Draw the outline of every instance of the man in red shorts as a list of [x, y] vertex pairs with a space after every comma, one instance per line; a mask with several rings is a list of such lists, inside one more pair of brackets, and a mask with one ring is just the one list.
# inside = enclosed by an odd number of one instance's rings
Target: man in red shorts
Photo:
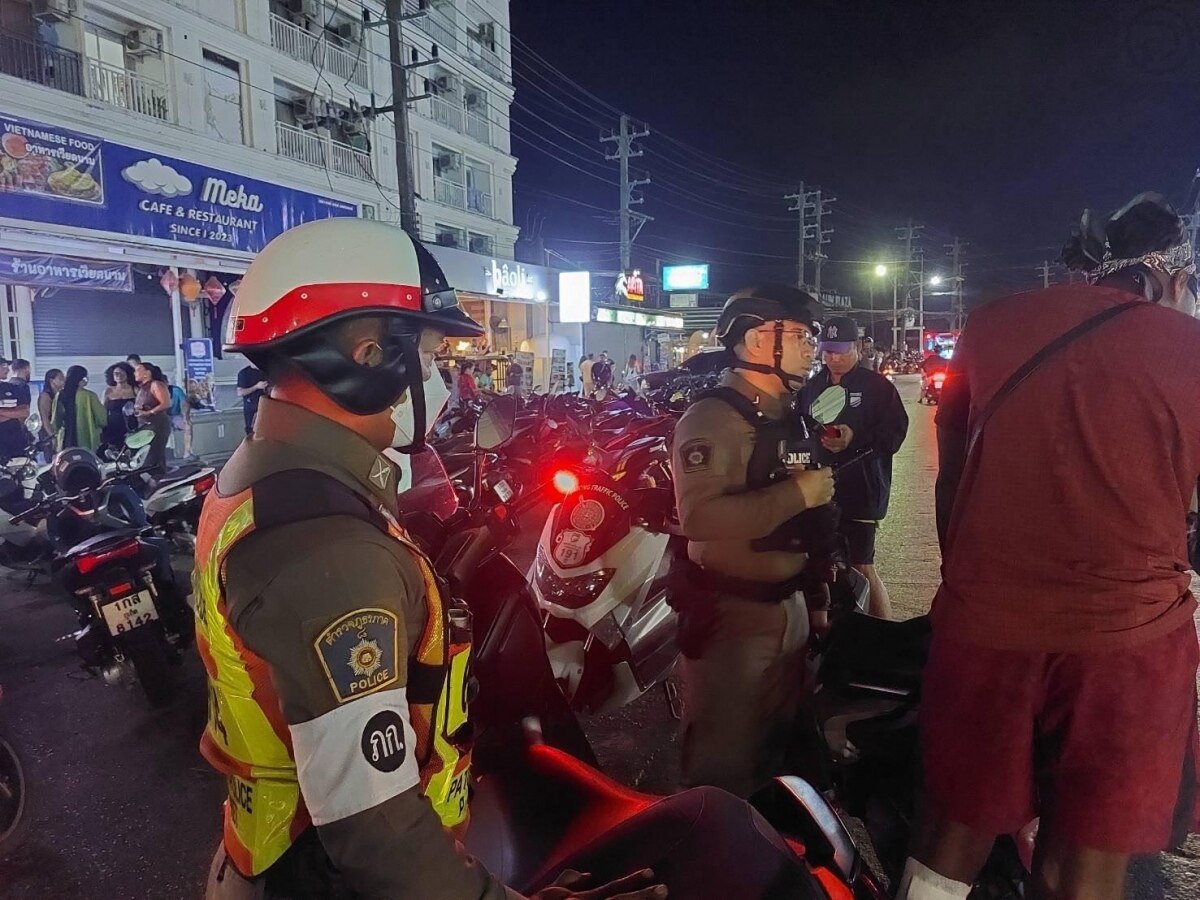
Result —
[[933, 641], [922, 701], [922, 745], [928, 807], [898, 897], [965, 898], [997, 835], [1016, 832], [1038, 815], [1041, 819], [1029, 897], [1120, 900], [1129, 856], [1173, 847], [1196, 821], [1196, 682], [1198, 651], [1184, 525], [1200, 467], [1200, 339], [1192, 248], [1179, 216], [1158, 195], [1141, 195], [1108, 218], [1086, 215], [1063, 260], [1088, 274], [1088, 285], [1064, 285], [998, 300], [974, 312], [955, 353], [937, 418], [940, 462], [937, 508], [944, 578], [932, 608]]

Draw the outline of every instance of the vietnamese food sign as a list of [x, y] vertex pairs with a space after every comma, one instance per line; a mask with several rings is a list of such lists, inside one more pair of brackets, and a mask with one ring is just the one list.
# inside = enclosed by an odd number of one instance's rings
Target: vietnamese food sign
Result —
[[323, 218], [358, 215], [356, 205], [104, 140], [75, 131], [0, 113], [0, 217], [82, 228], [109, 233], [167, 240], [253, 253], [278, 234], [301, 223]]

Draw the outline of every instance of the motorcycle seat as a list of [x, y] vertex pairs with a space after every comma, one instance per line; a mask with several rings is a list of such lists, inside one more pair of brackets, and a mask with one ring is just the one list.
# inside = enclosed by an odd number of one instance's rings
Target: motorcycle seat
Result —
[[821, 684], [841, 687], [870, 686], [896, 692], [898, 696], [907, 696], [919, 691], [922, 672], [927, 658], [931, 634], [928, 616], [921, 616], [902, 621], [886, 620], [859, 613], [850, 613], [835, 619], [828, 638], [820, 673]]
[[115, 545], [139, 534], [137, 529], [127, 529], [119, 531], [106, 532], [87, 539], [73, 546], [63, 554], [64, 558], [68, 559], [97, 551], [110, 544]]
[[564, 752], [545, 744], [528, 747], [522, 764], [480, 777], [471, 801], [471, 818], [466, 845], [502, 882], [522, 889], [561, 867], [558, 863], [608, 830], [652, 805], [658, 798], [629, 789]]
[[187, 465], [169, 470], [154, 480], [155, 488], [159, 488], [189, 479], [201, 473], [205, 467], [198, 465]]

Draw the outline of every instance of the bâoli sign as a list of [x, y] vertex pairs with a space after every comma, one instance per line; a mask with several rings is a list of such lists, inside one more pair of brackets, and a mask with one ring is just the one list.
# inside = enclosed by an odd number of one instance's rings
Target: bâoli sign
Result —
[[61, 127], [0, 113], [0, 217], [254, 253], [282, 231], [307, 221], [359, 214], [356, 205], [112, 142]]

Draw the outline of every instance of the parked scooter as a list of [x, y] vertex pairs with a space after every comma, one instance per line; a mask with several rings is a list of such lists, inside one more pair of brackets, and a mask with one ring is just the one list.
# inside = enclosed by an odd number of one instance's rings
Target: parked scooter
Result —
[[[559, 688], [545, 653], [538, 610], [520, 572], [501, 552], [516, 533], [521, 504], [506, 506], [497, 492], [484, 489], [487, 473], [483, 472], [472, 505], [459, 507], [447, 478], [439, 491], [435, 458], [412, 466], [420, 507], [405, 493], [400, 496], [403, 525], [428, 553], [452, 594], [465, 600], [470, 610], [474, 640], [472, 667], [479, 689], [470, 706], [475, 732], [473, 767], [476, 777], [470, 826], [463, 842], [496, 876], [526, 894], [544, 885], [574, 853], [661, 799], [622, 787], [595, 770], [593, 752]], [[798, 778], [779, 779], [751, 800], [763, 819], [745, 823], [762, 834], [774, 827], [782, 838], [779, 878], [771, 887], [740, 895], [747, 898], [836, 896], [880, 900], [884, 896], [835, 812], [818, 792]], [[482, 415], [476, 443], [481, 454], [498, 451], [511, 433], [502, 404]], [[666, 880], [702, 885], [704, 872], [690, 859], [685, 870], [658, 872]], [[682, 896], [713, 896], [694, 890]]]
[[171, 569], [168, 542], [154, 534], [138, 497], [127, 485], [103, 481], [93, 453], [74, 447], [57, 455], [53, 468], [62, 493], [43, 500], [11, 518], [14, 524], [44, 522], [46, 535], [55, 553], [52, 569], [69, 595], [80, 626], [71, 636], [86, 669], [113, 685], [130, 682], [136, 678], [150, 703], [158, 707], [171, 701], [175, 691], [173, 667], [179, 660], [179, 651], [191, 641], [194, 624], [186, 600], [186, 591]]
[[[528, 578], [544, 622], [546, 647], [556, 677], [575, 710], [604, 711], [627, 705], [655, 685], [666, 684], [679, 656], [677, 615], [667, 602], [666, 588], [672, 553], [685, 552], [686, 542], [678, 533], [666, 434], [674, 425], [669, 418], [656, 429], [645, 429], [640, 437], [629, 424], [622, 431], [631, 438], [610, 451], [592, 444], [583, 460], [559, 468], [550, 479], [562, 498], [549, 512]], [[681, 713], [676, 695], [667, 688], [674, 715]]]

